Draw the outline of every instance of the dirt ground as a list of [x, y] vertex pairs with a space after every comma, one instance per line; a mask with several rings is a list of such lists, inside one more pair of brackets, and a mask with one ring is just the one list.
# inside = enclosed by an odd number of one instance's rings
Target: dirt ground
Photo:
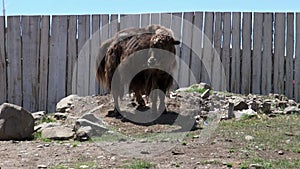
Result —
[[[102, 118], [114, 131], [105, 138], [97, 138], [91, 141], [84, 142], [80, 142], [72, 140], [64, 141], [47, 141], [43, 140], [19, 141], [0, 141], [0, 165], [1, 169], [12, 168], [101, 168], [183, 168], [249, 168], [247, 161], [253, 164], [254, 168], [269, 168], [262, 163], [256, 165], [252, 159], [257, 157], [267, 160], [282, 160], [293, 161], [293, 164], [300, 162], [300, 146], [299, 152], [291, 151], [284, 151], [284, 155], [273, 149], [258, 149], [254, 151], [250, 150], [246, 151], [249, 144], [250, 143], [238, 137], [231, 137], [232, 133], [240, 132], [233, 128], [229, 131], [224, 132], [224, 128], [220, 127], [223, 122], [208, 124], [205, 128], [205, 122], [201, 125], [192, 125], [192, 131], [186, 132], [175, 132], [178, 128], [176, 121], [180, 115], [179, 110], [180, 104], [173, 101], [167, 100], [167, 107], [168, 111], [163, 114], [156, 121], [144, 124], [136, 123], [113, 115], [113, 102], [111, 96], [94, 96], [80, 101], [70, 113], [75, 116], [81, 115], [85, 112], [96, 107], [100, 107], [100, 111], [96, 112], [97, 116]], [[116, 133], [122, 133], [116, 137], [119, 139], [112, 138], [111, 142], [110, 135], [115, 136]], [[193, 120], [183, 121], [194, 123]], [[298, 134], [295, 139], [299, 141]], [[187, 115], [181, 115], [184, 117], [190, 117]], [[171, 135], [165, 134], [170, 131]], [[189, 109], [186, 106], [184, 110]]]

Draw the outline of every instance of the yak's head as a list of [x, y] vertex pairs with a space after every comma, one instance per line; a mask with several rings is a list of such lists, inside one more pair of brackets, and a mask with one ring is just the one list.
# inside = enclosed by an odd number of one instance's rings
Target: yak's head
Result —
[[169, 70], [169, 68], [174, 68], [174, 65], [176, 65], [176, 61], [175, 57], [176, 53], [175, 45], [181, 44], [180, 43], [180, 42], [175, 40], [172, 36], [164, 34], [154, 34], [150, 40], [150, 42], [149, 57], [147, 61], [148, 67], [152, 68], [159, 67], [163, 67]]

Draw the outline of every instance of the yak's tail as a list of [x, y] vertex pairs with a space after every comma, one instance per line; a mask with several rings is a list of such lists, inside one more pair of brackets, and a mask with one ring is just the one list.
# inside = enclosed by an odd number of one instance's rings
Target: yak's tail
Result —
[[106, 53], [108, 49], [108, 48], [111, 44], [112, 43], [112, 39], [107, 39], [109, 40], [104, 41], [101, 45], [99, 49], [98, 56], [97, 54], [95, 69], [96, 67], [96, 77], [99, 84], [104, 84], [106, 87], [108, 82], [106, 82], [105, 73], [105, 67], [106, 57]]

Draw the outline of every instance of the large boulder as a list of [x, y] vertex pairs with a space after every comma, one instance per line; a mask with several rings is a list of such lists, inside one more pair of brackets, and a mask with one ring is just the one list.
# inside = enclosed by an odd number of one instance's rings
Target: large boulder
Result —
[[5, 103], [0, 106], [0, 140], [21, 140], [29, 138], [31, 138], [34, 130], [34, 119], [30, 112], [27, 111], [23, 108], [19, 106], [7, 103]]

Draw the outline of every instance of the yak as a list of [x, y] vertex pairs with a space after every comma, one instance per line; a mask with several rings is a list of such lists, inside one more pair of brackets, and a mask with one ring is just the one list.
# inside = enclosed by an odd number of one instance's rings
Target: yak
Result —
[[[118, 32], [111, 38], [101, 44], [96, 61], [96, 77], [99, 83], [103, 83], [113, 96], [115, 107], [115, 111], [119, 111], [119, 104], [118, 99], [123, 97], [124, 93], [124, 86], [129, 85], [128, 90], [134, 94], [139, 107], [144, 107], [146, 104], [142, 96], [145, 95], [151, 99], [152, 105], [152, 111], [157, 111], [157, 101], [160, 99], [159, 110], [164, 110], [164, 98], [167, 91], [169, 90], [173, 83], [173, 79], [171, 73], [176, 67], [176, 61], [175, 57], [176, 53], [175, 45], [181, 44], [178, 40], [175, 40], [172, 30], [159, 25], [151, 25], [141, 28], [129, 28]], [[163, 92], [157, 92], [157, 89]]]

